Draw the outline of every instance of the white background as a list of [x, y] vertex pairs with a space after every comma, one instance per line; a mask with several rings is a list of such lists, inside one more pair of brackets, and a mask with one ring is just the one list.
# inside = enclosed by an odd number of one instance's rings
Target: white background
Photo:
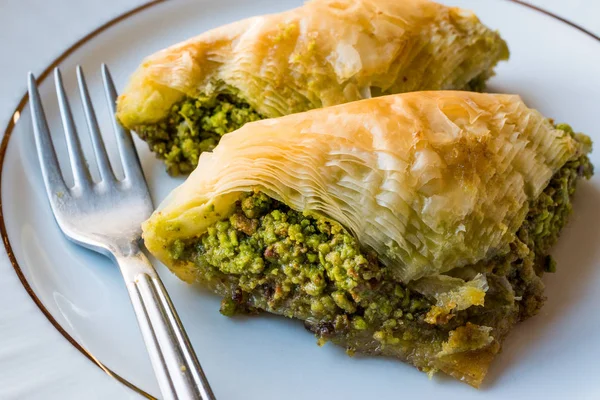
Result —
[[[117, 399], [138, 398], [132, 392], [113, 381], [83, 356], [58, 333], [39, 311], [23, 288], [10, 265], [2, 247], [0, 254], [0, 293], [11, 302], [0, 304], [0, 399], [95, 399], [106, 398]], [[51, 61], [70, 45], [96, 27], [122, 13], [143, 3], [143, 0], [51, 0], [0, 0], [0, 132], [4, 130], [14, 109], [26, 90], [26, 72], [31, 71], [37, 74], [41, 73]], [[600, 0], [530, 0], [528, 1], [576, 23], [600, 36]], [[502, 0], [479, 0], [484, 1], [506, 1]]]

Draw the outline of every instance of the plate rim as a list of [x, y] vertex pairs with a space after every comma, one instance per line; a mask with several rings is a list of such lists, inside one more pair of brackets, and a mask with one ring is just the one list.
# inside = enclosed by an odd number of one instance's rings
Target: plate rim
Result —
[[[44, 305], [27, 280], [14, 254], [6, 228], [2, 199], [2, 176], [8, 145], [15, 127], [29, 101], [27, 91], [21, 98], [14, 110], [4, 131], [0, 145], [0, 234], [6, 253], [15, 273], [23, 287], [37, 307], [56, 330], [73, 346], [84, 356], [109, 376], [133, 391], [150, 400], [159, 400], [118, 374], [104, 364], [67, 332]], [[45, 81], [52, 71], [56, 67], [71, 54], [86, 44], [92, 39], [115, 25], [156, 5], [166, 2], [168, 0], [152, 0], [118, 15], [86, 34], [71, 45], [53, 60], [36, 79], [38, 85]], [[516, 4], [548, 16], [575, 29], [599, 42], [600, 36], [576, 23], [538, 6], [528, 3], [523, 0], [499, 0]]]
[[[14, 110], [4, 131], [0, 145], [0, 234], [10, 263], [23, 287], [37, 307], [56, 330], [73, 346], [84, 356], [109, 376], [133, 391], [150, 400], [159, 400], [115, 372], [104, 364], [67, 332], [46, 307], [28, 282], [13, 252], [6, 227], [1, 193], [2, 189], [2, 178], [7, 150], [11, 136], [16, 125], [29, 101], [29, 96], [26, 91]], [[168, 0], [152, 0], [118, 15], [94, 29], [76, 41], [54, 59], [35, 80], [38, 86], [42, 83], [61, 62], [92, 39], [113, 26], [158, 4], [166, 2]]]

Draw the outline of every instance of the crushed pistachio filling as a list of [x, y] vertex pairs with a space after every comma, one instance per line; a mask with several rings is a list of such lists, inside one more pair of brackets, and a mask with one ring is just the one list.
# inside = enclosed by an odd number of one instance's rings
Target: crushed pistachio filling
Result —
[[205, 151], [211, 151], [216, 146], [223, 135], [239, 128], [246, 123], [259, 120], [264, 118], [252, 109], [249, 104], [235, 94], [220, 94], [215, 97], [186, 98], [180, 102], [172, 106], [170, 113], [164, 120], [156, 124], [142, 125], [133, 128], [141, 138], [148, 143], [150, 150], [165, 162], [169, 174], [173, 175], [188, 174], [197, 166], [200, 154]]
[[259, 308], [306, 320], [313, 319], [319, 331], [333, 331], [335, 327], [350, 326], [359, 329], [391, 317], [411, 320], [428, 309], [431, 302], [403, 285], [390, 279], [388, 269], [378, 262], [376, 255], [362, 250], [356, 239], [338, 224], [322, 217], [314, 217], [295, 211], [260, 192], [248, 194], [239, 201], [235, 212], [228, 219], [218, 222], [197, 240], [184, 244], [176, 241], [171, 248], [172, 255], [177, 259], [191, 260], [204, 268], [205, 279], [215, 279], [222, 273], [236, 278], [235, 294], [224, 299], [221, 312], [227, 315]]

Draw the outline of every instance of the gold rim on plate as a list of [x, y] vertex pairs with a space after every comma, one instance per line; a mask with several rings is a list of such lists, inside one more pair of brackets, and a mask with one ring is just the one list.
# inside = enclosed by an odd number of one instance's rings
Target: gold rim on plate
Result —
[[[15, 272], [26, 291], [40, 310], [59, 333], [88, 359], [110, 376], [127, 387], [148, 399], [156, 399], [156, 398], [113, 371], [101, 362], [73, 338], [58, 322], [37, 296], [25, 276], [14, 255], [7, 232], [4, 217], [1, 194], [2, 186], [2, 175], [7, 148], [14, 128], [28, 102], [27, 92], [21, 99], [14, 111], [5, 129], [0, 146], [0, 234], [10, 262]], [[80, 39], [68, 48], [44, 69], [37, 79], [38, 86], [42, 83], [52, 71], [58, 65], [76, 50], [84, 45], [96, 36], [122, 21], [166, 0], [153, 0], [118, 16], [102, 25]], [[576, 29], [600, 42], [600, 37], [580, 26], [564, 18], [533, 5], [526, 3], [521, 0], [504, 0], [523, 6], [551, 17]]]

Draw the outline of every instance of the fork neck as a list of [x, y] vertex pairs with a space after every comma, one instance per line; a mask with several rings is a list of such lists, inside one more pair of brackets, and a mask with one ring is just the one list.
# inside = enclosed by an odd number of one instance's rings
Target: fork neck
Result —
[[142, 251], [140, 245], [140, 240], [134, 240], [136, 239], [129, 240], [124, 238], [111, 243], [108, 250], [111, 256], [117, 260], [125, 258], [137, 257]]

